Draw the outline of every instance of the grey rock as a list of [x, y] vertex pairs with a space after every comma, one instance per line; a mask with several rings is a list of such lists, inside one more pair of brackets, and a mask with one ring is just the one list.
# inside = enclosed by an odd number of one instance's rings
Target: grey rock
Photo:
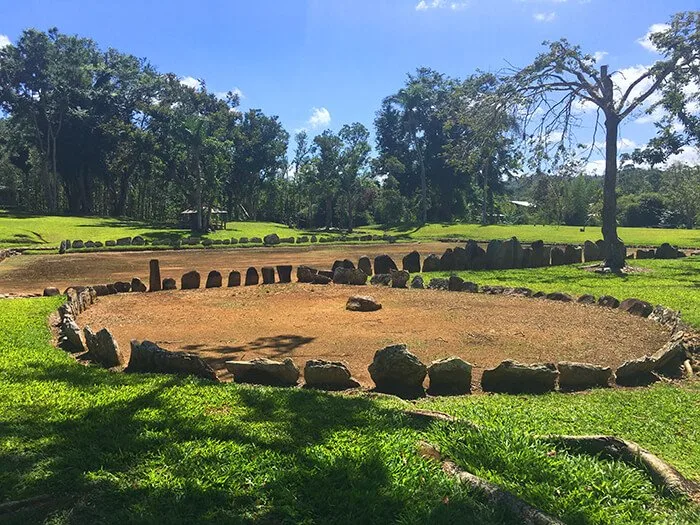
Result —
[[84, 334], [89, 358], [107, 368], [117, 367], [125, 365], [127, 361], [127, 357], [120, 349], [116, 341], [111, 333], [108, 329], [104, 328], [95, 333], [91, 330], [89, 326], [84, 327]]
[[212, 367], [201, 358], [193, 354], [168, 351], [149, 341], [131, 341], [131, 354], [126, 372], [159, 373], [185, 375], [191, 375], [211, 380], [218, 381], [216, 374]]
[[218, 288], [222, 286], [222, 278], [221, 273], [215, 270], [211, 270], [208, 274], [205, 285], [206, 288]]
[[247, 269], [245, 279], [245, 286], [256, 285], [259, 283], [259, 275], [255, 267], [251, 267]]
[[373, 273], [371, 259], [367, 256], [363, 256], [359, 258], [358, 265], [358, 269], [359, 269], [368, 276], [371, 276]]
[[578, 303], [583, 304], [594, 304], [596, 303], [596, 299], [593, 295], [587, 294], [585, 294], [580, 296], [577, 300]]
[[228, 280], [228, 287], [236, 287], [240, 286], [241, 282], [241, 275], [239, 271], [233, 270], [229, 273]]
[[51, 297], [60, 295], [60, 290], [59, 292], [58, 288], [52, 287], [48, 287], [43, 290], [42, 296], [47, 297]]
[[411, 281], [411, 283], [410, 287], [414, 289], [424, 289], [425, 287], [423, 277], [420, 275], [415, 275]]
[[281, 283], [291, 283], [291, 279], [292, 267], [291, 265], [277, 265], [276, 268], [280, 284]]
[[572, 302], [573, 298], [569, 295], [565, 293], [561, 292], [551, 292], [546, 295], [546, 298], [549, 300], [564, 302]]
[[233, 374], [233, 378], [236, 383], [247, 383], [278, 386], [296, 386], [300, 373], [298, 368], [289, 357], [282, 362], [264, 358], [258, 358], [250, 361], [227, 361], [225, 364], [227, 370]]
[[159, 291], [161, 288], [161, 276], [159, 263], [159, 259], [151, 259], [149, 262], [149, 288], [151, 292]]
[[376, 274], [371, 277], [370, 284], [375, 285], [390, 286], [391, 282], [391, 274]]
[[641, 317], [647, 317], [651, 314], [653, 310], [653, 306], [649, 303], [645, 301], [634, 298], [629, 298], [621, 302], [618, 309], [628, 312], [629, 314]]
[[600, 296], [597, 302], [598, 306], [613, 308], [618, 308], [620, 305], [620, 301], [616, 298], [612, 296], [606, 295]]
[[422, 272], [435, 272], [441, 270], [441, 259], [437, 255], [433, 254], [429, 254], [423, 261], [423, 267]]
[[278, 234], [274, 233], [272, 233], [264, 236], [263, 241], [265, 245], [275, 245], [280, 244], [280, 238]]
[[643, 357], [625, 362], [617, 368], [615, 373], [616, 377], [616, 383], [625, 386], [636, 386], [649, 384], [658, 380], [658, 376], [654, 372], [656, 365], [656, 359], [650, 356], [643, 356]]
[[376, 386], [377, 391], [408, 397], [423, 395], [423, 382], [427, 373], [426, 366], [413, 354], [408, 351], [407, 344], [397, 344], [378, 350], [375, 354], [373, 361], [368, 368], [370, 375]]
[[496, 392], [517, 394], [524, 393], [543, 393], [555, 390], [557, 380], [559, 373], [553, 364], [524, 364], [509, 360], [505, 360], [495, 368], [484, 370], [481, 381], [483, 392]]
[[410, 276], [409, 272], [404, 270], [400, 270], [398, 271], [393, 271], [390, 273], [391, 279], [391, 286], [394, 288], [407, 288], [407, 284]]
[[184, 274], [181, 278], [181, 290], [196, 289], [200, 288], [200, 274], [196, 271], [191, 271]]
[[402, 262], [403, 270], [407, 271], [411, 273], [419, 273], [421, 270], [421, 260], [420, 253], [415, 250], [403, 257]]
[[389, 274], [393, 270], [398, 270], [397, 266], [391, 257], [385, 254], [375, 257], [374, 262], [374, 272], [377, 274]]
[[575, 391], [598, 387], [609, 387], [613, 377], [613, 373], [611, 367], [604, 367], [585, 363], [567, 362], [560, 362], [557, 366], [559, 373], [559, 386], [561, 390]]
[[340, 362], [320, 360], [310, 360], [305, 363], [304, 372], [305, 385], [308, 387], [325, 390], [343, 390], [360, 387], [360, 385], [352, 376], [346, 364]]
[[444, 278], [432, 278], [429, 282], [428, 288], [438, 290], [449, 290], [449, 283], [448, 279]]
[[346, 304], [346, 309], [352, 311], [367, 312], [371, 312], [379, 310], [382, 308], [382, 305], [371, 296], [351, 296], [348, 300]]
[[177, 288], [175, 279], [171, 278], [165, 278], [164, 280], [163, 278], [162, 289], [165, 290], [176, 290]]
[[131, 279], [130, 287], [133, 292], [144, 292], [148, 291], [146, 286], [138, 277], [135, 277]]
[[275, 271], [273, 267], [261, 267], [261, 271], [263, 282], [263, 284], [275, 284]]
[[314, 278], [318, 273], [317, 269], [302, 265], [297, 267], [297, 281], [301, 283], [308, 283], [312, 282]]
[[471, 391], [472, 364], [471, 364], [455, 356], [435, 361], [428, 367], [427, 371], [429, 378], [429, 387], [428, 392], [432, 395], [453, 395], [466, 394]]

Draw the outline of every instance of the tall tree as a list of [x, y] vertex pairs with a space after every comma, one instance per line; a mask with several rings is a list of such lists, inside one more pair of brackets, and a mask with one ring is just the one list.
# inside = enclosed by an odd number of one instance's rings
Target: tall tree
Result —
[[[543, 158], [554, 143], [557, 154], [566, 150], [564, 142], [570, 135], [572, 127], [575, 123], [576, 104], [592, 104], [604, 118], [605, 140], [605, 170], [603, 196], [602, 231], [607, 250], [604, 264], [615, 271], [624, 267], [624, 245], [617, 232], [616, 211], [616, 186], [618, 166], [618, 131], [620, 123], [636, 110], [673, 78], [677, 79], [688, 78], [686, 73], [695, 69], [700, 58], [700, 35], [698, 28], [700, 13], [692, 12], [675, 15], [668, 30], [652, 36], [653, 41], [663, 58], [657, 61], [636, 79], [625, 79], [627, 85], [623, 88], [616, 87], [608, 66], [602, 65], [598, 71], [594, 58], [582, 52], [580, 48], [564, 40], [548, 43], [548, 51], [538, 56], [532, 64], [513, 73], [503, 95], [520, 104], [517, 111], [522, 111], [525, 128], [535, 122], [534, 141]], [[553, 135], [559, 135], [559, 140], [552, 140]]]
[[369, 156], [371, 149], [369, 142], [369, 133], [366, 127], [359, 122], [342, 126], [338, 136], [342, 143], [339, 166], [339, 184], [340, 190], [343, 194], [346, 206], [347, 221], [348, 231], [352, 231], [354, 226], [355, 206], [360, 194], [361, 184], [361, 178], [369, 165]]

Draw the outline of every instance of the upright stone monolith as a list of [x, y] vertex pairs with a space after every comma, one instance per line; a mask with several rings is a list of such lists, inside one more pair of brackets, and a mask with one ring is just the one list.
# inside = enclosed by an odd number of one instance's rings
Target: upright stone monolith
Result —
[[149, 267], [150, 271], [149, 276], [149, 288], [151, 292], [160, 291], [161, 289], [161, 278], [159, 264], [159, 259], [152, 259], [149, 263]]

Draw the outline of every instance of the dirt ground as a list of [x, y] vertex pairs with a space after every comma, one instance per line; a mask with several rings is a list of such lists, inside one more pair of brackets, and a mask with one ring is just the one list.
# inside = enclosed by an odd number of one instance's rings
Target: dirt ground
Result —
[[[208, 360], [225, 380], [229, 376], [223, 367], [225, 361], [267, 357], [281, 359], [290, 356], [301, 370], [308, 359], [316, 358], [345, 361], [353, 374], [363, 385], [370, 386], [371, 382], [367, 369], [376, 351], [390, 344], [403, 342], [426, 364], [437, 358], [457, 355], [474, 364], [474, 384], [478, 384], [482, 371], [508, 358], [527, 363], [569, 360], [616, 366], [627, 360], [655, 351], [667, 340], [667, 334], [655, 323], [612, 309], [526, 298], [425, 290], [402, 290], [378, 287], [319, 286], [296, 284], [120, 295], [100, 298], [97, 304], [78, 318], [79, 326], [89, 325], [95, 330], [108, 326], [122, 347], [128, 348], [130, 340], [151, 340], [167, 349], [194, 352]], [[383, 304], [381, 311], [366, 313], [345, 311], [346, 298], [355, 293], [371, 295]]]
[[295, 267], [302, 264], [313, 265], [323, 269], [329, 269], [337, 258], [350, 258], [356, 262], [362, 254], [372, 257], [385, 253], [394, 257], [399, 267], [403, 256], [416, 249], [424, 256], [430, 253], [442, 254], [447, 248], [457, 246], [451, 243], [430, 242], [425, 243], [370, 244], [360, 245], [317, 245], [301, 247], [291, 247], [191, 250], [148, 252], [112, 252], [54, 255], [28, 255], [9, 258], [0, 264], [0, 293], [40, 293], [46, 286], [57, 286], [61, 291], [71, 285], [83, 285], [102, 284], [118, 281], [130, 281], [132, 277], [139, 277], [147, 283], [149, 259], [156, 258], [160, 260], [162, 278], [173, 277], [178, 281], [183, 273], [195, 269], [205, 276], [210, 270], [219, 270], [224, 276], [234, 269], [244, 272], [250, 266], [260, 267], [281, 264], [291, 264]]

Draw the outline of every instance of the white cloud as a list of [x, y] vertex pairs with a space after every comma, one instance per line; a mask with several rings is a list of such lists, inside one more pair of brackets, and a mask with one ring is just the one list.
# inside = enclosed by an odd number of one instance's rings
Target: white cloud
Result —
[[312, 129], [327, 126], [331, 123], [331, 115], [329, 111], [324, 107], [317, 108], [312, 108], [312, 113], [307, 123]]
[[2, 48], [6, 46], [11, 45], [11, 43], [10, 39], [6, 35], [0, 34], [0, 48]]
[[454, 11], [463, 9], [469, 6], [469, 1], [457, 1], [435, 0], [420, 0], [414, 8], [418, 11], [422, 11], [430, 9], [437, 9], [446, 8], [450, 9]]
[[201, 89], [202, 85], [202, 82], [198, 79], [195, 78], [191, 76], [187, 76], [180, 79], [181, 84], [194, 89], [197, 90]]
[[533, 16], [534, 20], [538, 22], [542, 22], [546, 23], [553, 22], [556, 18], [556, 13], [554, 12], [543, 12], [541, 13], [535, 13]]
[[596, 51], [593, 55], [593, 57], [596, 63], [598, 63], [602, 61], [609, 53], [606, 51]]
[[636, 42], [649, 51], [653, 52], [657, 52], [657, 50], [653, 43], [651, 42], [650, 37], [652, 34], [665, 31], [670, 29], [670, 25], [658, 23], [659, 24], [653, 24], [645, 35], [637, 40]]
[[[235, 87], [230, 90], [228, 90], [234, 93], [232, 94], [238, 95], [239, 100], [242, 100], [246, 98], [245, 95], [240, 88], [236, 87]], [[219, 91], [214, 93], [216, 97], [222, 100], [225, 100], [228, 94], [228, 91]]]

